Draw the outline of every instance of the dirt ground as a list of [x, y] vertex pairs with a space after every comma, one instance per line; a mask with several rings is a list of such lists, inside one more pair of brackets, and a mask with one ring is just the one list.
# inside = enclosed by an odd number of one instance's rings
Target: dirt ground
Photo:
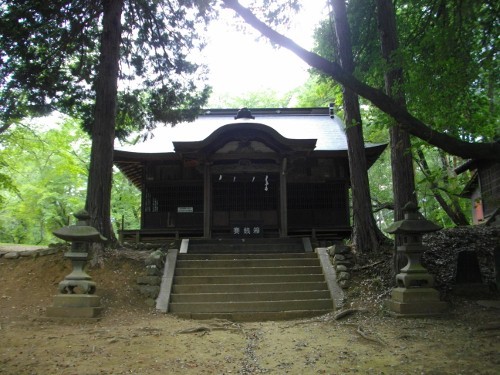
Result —
[[392, 318], [383, 310], [382, 303], [388, 294], [379, 277], [368, 272], [356, 274], [346, 308], [364, 309], [338, 320], [331, 314], [313, 319], [275, 322], [234, 323], [220, 320], [201, 321], [185, 320], [166, 314], [160, 314], [145, 305], [144, 300], [134, 287], [136, 277], [143, 272], [143, 262], [125, 257], [116, 252], [107, 259], [105, 268], [88, 270], [96, 283], [105, 309], [101, 320], [96, 322], [72, 323], [47, 320], [44, 316], [46, 307], [50, 306], [58, 284], [71, 269], [61, 253], [33, 258], [8, 259], [0, 258], [0, 374], [80, 375], [109, 374], [500, 374], [500, 310], [481, 306], [475, 300], [455, 297], [451, 298], [449, 311], [444, 317], [411, 319]]

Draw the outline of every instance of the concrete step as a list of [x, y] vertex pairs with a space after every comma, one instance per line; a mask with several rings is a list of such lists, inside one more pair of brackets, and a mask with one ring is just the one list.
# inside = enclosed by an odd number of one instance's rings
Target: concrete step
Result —
[[189, 246], [189, 254], [208, 253], [216, 253], [220, 254], [235, 253], [281, 253], [285, 252], [292, 253], [296, 252], [300, 253], [304, 253], [304, 244], [302, 238], [276, 238], [272, 239], [268, 238], [230, 239], [190, 239]]
[[238, 322], [257, 322], [269, 320], [281, 320], [304, 319], [324, 315], [332, 312], [330, 308], [325, 310], [301, 310], [266, 312], [228, 312], [224, 313], [220, 312], [218, 313], [214, 312], [204, 313], [199, 312], [181, 313], [176, 313], [176, 316], [186, 319], [206, 320], [213, 319], [221, 319]]
[[246, 284], [258, 282], [261, 283], [279, 283], [302, 282], [320, 282], [325, 280], [323, 274], [305, 274], [301, 275], [259, 275], [257, 279], [254, 275], [216, 276], [174, 276], [174, 285], [193, 284]]
[[172, 296], [176, 294], [210, 293], [235, 293], [239, 292], [243, 293], [254, 292], [262, 292], [260, 293], [282, 291], [280, 292], [293, 291], [305, 291], [328, 290], [328, 286], [324, 280], [317, 282], [300, 282], [278, 283], [263, 283], [233, 284], [182, 284], [184, 285], [174, 284], [172, 290]]
[[217, 254], [212, 254], [204, 253], [194, 254], [190, 253], [186, 254], [179, 254], [177, 259], [179, 263], [179, 261], [188, 260], [192, 261], [199, 260], [246, 260], [246, 259], [250, 260], [255, 259], [259, 260], [270, 259], [317, 259], [317, 254], [313, 253], [288, 253], [264, 253], [260, 254], [250, 253]]
[[225, 292], [217, 293], [190, 293], [182, 294], [178, 293], [172, 295], [171, 302], [176, 303], [209, 302], [236, 302], [267, 301], [307, 300], [322, 299], [326, 299], [330, 298], [330, 294], [328, 290], [299, 291], [296, 290], [292, 291], [260, 292], [237, 292], [229, 293]]
[[[216, 259], [194, 260], [183, 260], [183, 258], [178, 259], [176, 265], [176, 269], [195, 268], [224, 268], [228, 267], [235, 268], [275, 267], [278, 265], [281, 267], [295, 267], [316, 266], [320, 265], [318, 258], [292, 258], [256, 259]], [[279, 264], [276, 260], [279, 259]]]
[[285, 267], [279, 266], [277, 267], [230, 267], [208, 268], [180, 268], [175, 270], [175, 276], [194, 276], [192, 277], [201, 276], [253, 276], [254, 278], [258, 276], [285, 275], [301, 275], [305, 274], [310, 275], [322, 273], [322, 268], [319, 266], [297, 267], [299, 266], [291, 267]]
[[304, 300], [270, 301], [230, 302], [204, 302], [182, 303], [175, 303], [171, 302], [169, 306], [169, 311], [173, 313], [208, 313], [212, 312], [219, 313], [244, 312], [274, 312], [300, 310], [333, 310], [333, 302], [329, 297], [328, 299]]
[[[260, 252], [250, 251], [239, 241], [227, 241], [224, 246], [230, 245], [223, 254], [212, 249], [213, 241], [203, 245], [201, 240], [199, 251], [193, 255], [190, 241], [188, 253], [178, 255], [173, 273], [173, 283], [169, 300], [168, 311], [183, 317], [200, 319], [221, 318], [236, 320], [253, 320], [284, 319], [308, 317], [327, 313], [333, 310], [333, 300], [319, 259], [316, 253], [295, 252], [285, 251]], [[262, 251], [266, 245], [264, 241], [255, 241]], [[293, 243], [302, 245], [302, 240], [293, 239]], [[246, 250], [239, 252], [233, 251], [240, 246]]]
[[235, 244], [218, 244], [208, 244], [201, 246], [195, 246], [189, 245], [189, 253], [193, 254], [206, 253], [228, 254], [237, 253], [258, 253], [267, 254], [289, 252], [287, 253], [298, 252], [303, 252], [302, 244], [291, 247], [293, 246], [285, 244], [273, 244], [269, 245], [261, 244], [257, 245]]

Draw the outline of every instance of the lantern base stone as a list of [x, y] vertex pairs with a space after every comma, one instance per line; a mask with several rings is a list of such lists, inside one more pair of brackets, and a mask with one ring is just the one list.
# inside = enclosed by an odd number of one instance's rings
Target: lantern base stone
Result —
[[421, 317], [439, 315], [444, 313], [448, 306], [447, 303], [439, 300], [439, 295], [438, 291], [432, 288], [404, 288], [401, 287], [393, 289], [390, 300], [386, 301], [386, 306], [392, 315], [402, 317]]
[[53, 306], [48, 307], [46, 311], [46, 316], [52, 318], [58, 318], [77, 319], [82, 318], [86, 319], [91, 318], [95, 318], [99, 316], [103, 309], [100, 305], [100, 297], [95, 295], [75, 294], [60, 294], [53, 297]]

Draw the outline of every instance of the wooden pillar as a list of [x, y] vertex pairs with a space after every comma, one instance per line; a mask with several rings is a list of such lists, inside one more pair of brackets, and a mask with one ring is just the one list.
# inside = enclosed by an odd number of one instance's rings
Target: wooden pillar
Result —
[[284, 157], [281, 163], [280, 174], [280, 237], [288, 237], [287, 211], [287, 179], [286, 177], [287, 159]]
[[211, 233], [212, 203], [212, 187], [211, 170], [210, 165], [208, 161], [206, 161], [204, 167], [204, 222], [203, 233], [205, 238], [211, 238]]

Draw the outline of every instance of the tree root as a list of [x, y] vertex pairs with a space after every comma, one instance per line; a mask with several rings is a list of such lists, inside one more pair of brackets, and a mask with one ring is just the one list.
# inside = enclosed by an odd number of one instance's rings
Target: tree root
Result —
[[344, 318], [357, 312], [364, 312], [368, 310], [364, 309], [360, 309], [352, 308], [354, 309], [349, 309], [343, 310], [335, 314], [333, 317], [334, 320], [339, 320]]
[[358, 267], [355, 267], [351, 269], [352, 272], [356, 272], [362, 270], [374, 267], [385, 262], [385, 260], [381, 260], [370, 264]]
[[378, 343], [384, 346], [388, 346], [387, 345], [383, 340], [376, 336], [372, 334], [365, 332], [363, 328], [362, 327], [358, 325], [357, 328], [356, 333], [358, 334], [365, 339], [370, 341]]
[[218, 330], [223, 331], [243, 331], [240, 325], [228, 321], [226, 322], [214, 323], [207, 326], [201, 326], [189, 328], [181, 330], [175, 332], [175, 334], [183, 334], [200, 333], [205, 334], [209, 332]]

